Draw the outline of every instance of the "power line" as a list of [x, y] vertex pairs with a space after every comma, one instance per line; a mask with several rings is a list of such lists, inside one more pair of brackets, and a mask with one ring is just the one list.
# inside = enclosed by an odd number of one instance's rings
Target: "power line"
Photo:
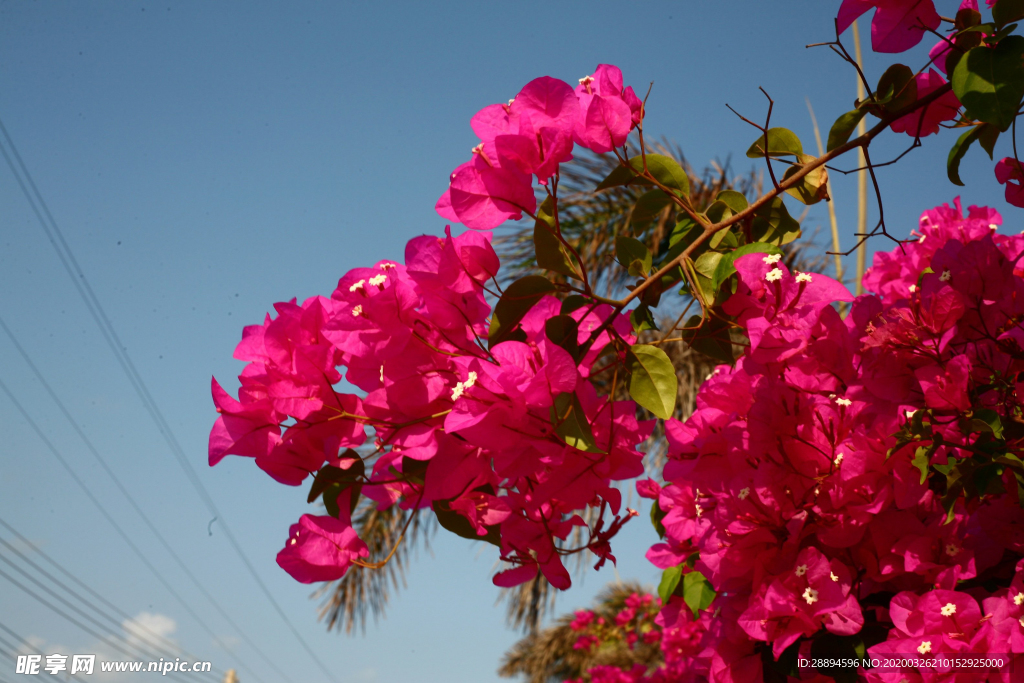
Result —
[[[63, 618], [87, 633], [92, 636], [132, 658], [137, 658], [137, 654], [129, 652], [114, 641], [86, 626], [76, 619], [38, 595], [0, 568], [0, 576], [8, 581], [40, 603], [56, 613]], [[171, 672], [171, 675], [176, 677], [181, 678], [176, 672]]]
[[[0, 630], [5, 632], [16, 641], [19, 641], [25, 647], [26, 647], [35, 654], [44, 655], [39, 649], [35, 647], [26, 639], [20, 636], [2, 623], [0, 621]], [[75, 680], [84, 683], [84, 682], [77, 674], [68, 674]], [[0, 636], [0, 640], [10, 645], [10, 642]], [[15, 653], [17, 653], [20, 648], [15, 646]]]
[[[191, 484], [213, 517], [219, 519], [230, 544], [279, 616], [329, 681], [336, 681], [333, 675], [291, 622], [246, 555], [193, 468], [165, 418], [131, 359], [77, 261], [6, 128], [0, 118], [0, 129], [18, 164], [17, 168], [5, 148], [0, 144], [0, 150], [65, 269], [126, 375]], [[44, 212], [49, 223], [42, 217]]]
[[206, 599], [268, 666], [274, 670], [286, 681], [292, 683], [287, 674], [274, 664], [241, 628], [221, 605], [200, 582], [157, 528], [121, 481], [74, 419], [64, 404], [37, 367], [1, 316], [0, 325], [22, 358], [75, 431], [85, 444], [87, 448], [152, 533]]
[[90, 500], [144, 564], [179, 603], [186, 612], [222, 647], [244, 668], [256, 679], [260, 680], [258, 676], [228, 648], [216, 634], [171, 585], [158, 569], [148, 559], [115, 519], [96, 497], [84, 482], [70, 466], [66, 460], [31, 417], [4, 382], [0, 378], [0, 388], [6, 395], [39, 438]]
[[[79, 601], [94, 613], [99, 615], [116, 628], [126, 628], [124, 623], [111, 615], [56, 578], [4, 539], [0, 538], [0, 543], [33, 569]], [[145, 643], [151, 646], [158, 656], [168, 656], [173, 657], [183, 654], [195, 660], [202, 659], [183, 649], [172, 641], [149, 628], [121, 611], [117, 610], [127, 621], [132, 623], [135, 628], [150, 632]], [[0, 555], [0, 559], [16, 569], [24, 576], [40, 587], [56, 596], [49, 588], [44, 587], [42, 583], [6, 558]], [[219, 668], [214, 674], [224, 673]], [[104, 600], [105, 604], [110, 605], [108, 601]], [[152, 641], [148, 640], [151, 635]]]
[[[102, 623], [61, 596], [4, 556], [0, 554], [0, 560], [12, 568], [35, 585], [51, 598], [55, 599], [80, 617], [89, 622], [100, 629], [108, 629], [108, 625]], [[101, 640], [122, 653], [132, 658], [161, 659], [167, 655], [158, 651], [145, 649], [140, 645], [130, 644], [126, 639], [123, 645], [102, 635]], [[0, 574], [16, 585], [31, 596], [49, 607], [54, 608], [8, 575], [0, 569]], [[178, 656], [173, 652], [169, 654], [172, 658]], [[209, 672], [214, 676], [213, 672]]]

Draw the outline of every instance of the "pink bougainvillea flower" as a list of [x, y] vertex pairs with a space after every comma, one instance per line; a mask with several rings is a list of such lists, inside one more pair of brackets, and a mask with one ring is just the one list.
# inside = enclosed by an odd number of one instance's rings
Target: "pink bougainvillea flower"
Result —
[[843, 32], [860, 16], [872, 8], [876, 9], [871, 26], [872, 47], [875, 52], [894, 53], [902, 52], [915, 46], [921, 41], [926, 30], [936, 30], [941, 22], [932, 0], [843, 0], [837, 17], [839, 33]]
[[482, 150], [475, 153], [475, 158], [453, 170], [447, 201], [452, 210], [448, 212], [443, 194], [436, 207], [441, 215], [455, 215], [461, 223], [472, 229], [489, 230], [510, 219], [518, 220], [525, 211], [533, 213], [537, 206], [530, 176], [515, 168], [504, 168], [497, 165], [497, 161], [481, 156]]
[[[890, 127], [894, 132], [907, 134], [913, 137], [923, 137], [936, 133], [941, 129], [939, 123], [957, 119], [960, 102], [951, 90], [940, 97], [921, 110], [894, 120]], [[948, 82], [935, 69], [931, 69], [926, 73], [916, 75], [918, 99], [922, 99], [927, 95]]]
[[579, 103], [573, 89], [563, 81], [548, 77], [543, 77], [530, 81], [508, 106], [508, 132], [494, 136], [495, 148], [503, 166], [513, 166], [527, 174], [535, 174], [543, 185], [549, 178], [557, 172], [559, 164], [572, 159], [573, 140], [572, 135], [579, 112]]
[[998, 183], [1006, 185], [1005, 194], [1006, 201], [1014, 206], [1024, 208], [1024, 173], [1019, 162], [1010, 156], [999, 161], [995, 168], [995, 173]]
[[[304, 514], [297, 523], [291, 526], [287, 543], [277, 556], [277, 563], [294, 578], [301, 583], [335, 580], [345, 575], [353, 560], [368, 557], [368, 547], [357, 535], [351, 524], [330, 516], [316, 516]], [[341, 507], [347, 508], [347, 503]]]
[[575, 128], [575, 139], [577, 143], [597, 153], [604, 153], [622, 145], [642, 114], [642, 104], [631, 88], [623, 89], [623, 77], [620, 68], [610, 65], [600, 64], [592, 75], [582, 78], [575, 91], [579, 101], [579, 115]]

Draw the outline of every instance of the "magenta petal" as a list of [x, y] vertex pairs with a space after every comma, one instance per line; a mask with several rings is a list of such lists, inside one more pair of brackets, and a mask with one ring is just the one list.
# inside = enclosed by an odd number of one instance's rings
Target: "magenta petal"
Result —
[[466, 167], [456, 172], [451, 188], [452, 207], [462, 223], [472, 229], [489, 230], [511, 218], [518, 219], [524, 210], [533, 213], [536, 208], [536, 200], [529, 177], [518, 172], [501, 168], [484, 168]]
[[510, 588], [521, 584], [533, 579], [537, 575], [538, 567], [535, 565], [524, 565], [500, 572], [493, 577], [492, 581], [495, 586]]
[[853, 22], [863, 14], [876, 5], [870, 0], [843, 0], [837, 17], [838, 31], [840, 34], [846, 31]]
[[932, 0], [890, 0], [880, 2], [872, 22], [872, 46], [875, 52], [892, 53], [902, 52], [915, 46], [922, 40], [925, 31], [920, 26], [933, 30], [937, 29], [941, 20], [934, 7]]

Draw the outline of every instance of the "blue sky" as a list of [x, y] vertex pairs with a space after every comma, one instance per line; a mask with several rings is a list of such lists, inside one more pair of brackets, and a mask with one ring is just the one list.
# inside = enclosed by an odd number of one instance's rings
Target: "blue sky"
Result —
[[[603, 61], [619, 65], [638, 92], [653, 81], [646, 130], [678, 141], [694, 165], [730, 157], [737, 172], [749, 168], [742, 154], [757, 134], [725, 109], [726, 102], [756, 121], [766, 112], [760, 85], [777, 101], [772, 123], [789, 127], [814, 149], [805, 97], [810, 97], [824, 128], [853, 105], [854, 73], [826, 50], [803, 46], [831, 38], [833, 3], [805, 0], [777, 3], [738, 1], [711, 3], [378, 3], [0, 2], [0, 115], [125, 345], [198, 473], [257, 570], [298, 630], [342, 681], [492, 682], [500, 655], [519, 635], [507, 629], [491, 578], [494, 554], [460, 538], [437, 536], [431, 553], [421, 552], [383, 621], [354, 637], [324, 632], [308, 587], [295, 583], [273, 562], [291, 524], [305, 511], [304, 492], [275, 484], [247, 460], [231, 457], [214, 469], [206, 467], [206, 437], [215, 415], [208, 393], [211, 374], [230, 386], [242, 366], [230, 356], [244, 325], [259, 322], [275, 301], [328, 293], [347, 269], [401, 256], [407, 239], [445, 228], [432, 208], [450, 173], [476, 143], [467, 121], [480, 107], [509, 99], [530, 79], [547, 74], [573, 82]], [[196, 574], [266, 654], [296, 681], [324, 680], [251, 579], [202, 505], [114, 360], [7, 168], [0, 165], [0, 312], [82, 428]], [[223, 670], [238, 666], [165, 591], [86, 499], [7, 399], [0, 395], [0, 516], [129, 615], [147, 614], [152, 625]], [[229, 646], [238, 637], [187, 581], [106, 477], [8, 341], [0, 334], [0, 378], [152, 561]], [[963, 193], [965, 203], [990, 204], [1005, 212], [1009, 231], [1020, 222], [994, 182], [991, 161], [973, 149], [962, 166], [967, 188], [953, 188], [945, 177], [945, 158], [954, 137], [949, 132], [880, 174], [889, 228], [905, 237], [921, 211]], [[93, 651], [95, 641], [0, 579], [0, 623], [65, 654]], [[618, 538], [619, 576], [654, 583], [658, 573], [641, 557], [655, 533], [637, 519]], [[614, 574], [610, 567], [588, 576], [558, 602], [562, 611], [585, 605]], [[835, 199], [846, 244], [853, 230], [854, 181], [836, 177]], [[233, 650], [268, 683], [277, 679], [246, 645]], [[889, 134], [877, 144], [876, 159], [888, 159], [908, 141]], [[806, 225], [828, 227], [824, 204], [811, 208]], [[875, 79], [888, 62], [869, 58], [868, 70]], [[923, 64], [921, 47], [909, 63]]]

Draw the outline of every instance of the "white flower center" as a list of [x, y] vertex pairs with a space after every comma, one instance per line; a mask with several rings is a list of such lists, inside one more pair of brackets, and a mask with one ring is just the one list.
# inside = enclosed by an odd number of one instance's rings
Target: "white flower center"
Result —
[[960, 552], [960, 548], [956, 545], [951, 543], [946, 545], [945, 549], [945, 553], [951, 557], [956, 555]]
[[369, 284], [373, 286], [378, 286], [383, 285], [386, 281], [388, 277], [384, 274], [379, 274], [369, 279]]
[[801, 577], [807, 573], [808, 569], [808, 565], [802, 564], [795, 568], [794, 572], [796, 576]]
[[808, 283], [812, 281], [812, 276], [808, 273], [798, 273], [796, 276], [796, 282], [799, 283], [807, 282]]
[[698, 503], [695, 503], [695, 513], [697, 518], [701, 517], [703, 510], [702, 506]]
[[844, 456], [845, 455], [841, 452], [836, 455], [836, 456], [834, 460], [834, 465], [838, 467], [841, 463], [843, 460]]
[[389, 262], [385, 262], [380, 265], [381, 270], [385, 270], [394, 269], [397, 267], [396, 264]]
[[830, 572], [830, 579], [834, 582], [839, 582], [839, 576], [837, 576], [834, 572]]
[[363, 309], [362, 305], [356, 305], [352, 310], [352, 314], [354, 317], [358, 317], [362, 315]]
[[944, 282], [950, 281], [951, 277], [951, 271], [947, 269], [948, 270], [944, 270], [939, 279]]
[[749, 496], [750, 492], [750, 487], [744, 487], [739, 491], [737, 495], [740, 500], [745, 500]]
[[802, 595], [808, 605], [811, 605], [818, 601], [818, 591], [809, 587], [805, 589]]
[[956, 613], [957, 609], [956, 605], [952, 603], [946, 603], [940, 610], [941, 615], [947, 617], [951, 616]]
[[1019, 606], [1024, 604], [1024, 593], [1018, 593], [1013, 599], [1015, 605]]
[[364, 279], [360, 279], [352, 285], [350, 286], [349, 291], [354, 292], [363, 288], [365, 281]]
[[457, 400], [461, 397], [464, 392], [465, 388], [464, 384], [462, 382], [458, 382], [453, 388], [451, 397], [453, 401]]
[[988, 227], [992, 230], [994, 231], [998, 229], [999, 226], [997, 224], [993, 223], [990, 223]]
[[463, 383], [465, 390], [475, 385], [475, 383], [478, 377], [477, 373], [474, 371], [469, 371], [468, 373], [467, 380]]
[[931, 641], [922, 641], [920, 645], [918, 646], [917, 650], [921, 655], [931, 652], [932, 646]]
[[852, 401], [848, 399], [837, 397], [835, 400], [836, 404], [840, 406], [848, 407], [852, 405]]
[[915, 292], [917, 288], [916, 285], [912, 284], [910, 285], [909, 286], [909, 291], [910, 293], [914, 293]]
[[765, 264], [773, 265], [777, 263], [781, 260], [782, 256], [779, 254], [769, 254], [762, 259]]
[[765, 279], [770, 282], [779, 281], [783, 276], [783, 271], [778, 268], [774, 268], [766, 274]]

